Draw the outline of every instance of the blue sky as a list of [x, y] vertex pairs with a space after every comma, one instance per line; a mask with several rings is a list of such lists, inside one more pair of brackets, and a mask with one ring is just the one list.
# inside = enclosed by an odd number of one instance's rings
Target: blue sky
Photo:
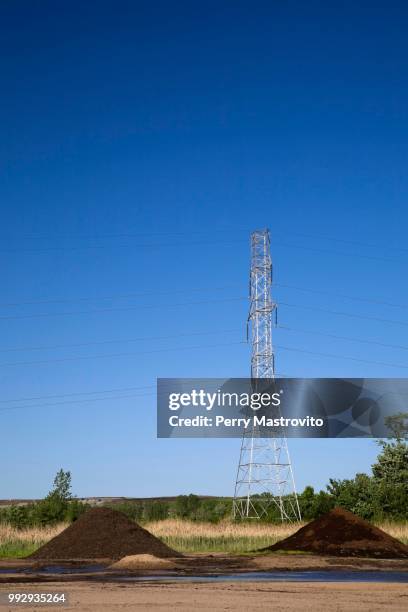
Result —
[[[157, 440], [154, 387], [157, 376], [245, 376], [249, 371], [249, 349], [245, 344], [250, 230], [267, 226], [271, 230], [276, 298], [282, 327], [275, 332], [277, 370], [293, 376], [406, 376], [408, 339], [406, 266], [408, 106], [406, 7], [403, 3], [255, 2], [188, 3], [102, 2], [94, 3], [14, 1], [1, 5], [0, 197], [2, 245], [0, 331], [0, 425], [2, 436], [0, 498], [43, 496], [60, 466], [71, 470], [77, 495], [171, 495], [182, 493], [232, 494], [239, 451], [239, 440]], [[308, 484], [323, 488], [330, 477], [344, 478], [369, 469], [378, 449], [372, 440], [290, 440], [290, 448], [299, 490]]]

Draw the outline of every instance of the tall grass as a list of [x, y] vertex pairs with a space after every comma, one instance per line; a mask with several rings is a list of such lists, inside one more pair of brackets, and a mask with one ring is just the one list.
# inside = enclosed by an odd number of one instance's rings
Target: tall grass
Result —
[[[150, 522], [143, 526], [174, 549], [183, 552], [211, 552], [240, 553], [252, 551], [272, 544], [279, 540], [289, 536], [299, 528], [299, 524], [293, 524], [237, 523], [229, 521], [224, 521], [217, 524], [196, 522], [178, 519], [168, 519], [160, 521]], [[17, 529], [5, 524], [0, 524], [0, 557], [25, 557], [49, 540], [57, 535], [67, 527], [67, 523], [62, 523], [55, 526], [42, 528]], [[397, 523], [385, 522], [377, 526], [408, 545], [408, 523]]]
[[[307, 523], [295, 524], [271, 524], [254, 522], [250, 523], [236, 523], [229, 521], [221, 522], [217, 524], [207, 523], [200, 523], [177, 519], [169, 519], [165, 520], [147, 523], [145, 527], [156, 536], [160, 538], [170, 546], [182, 552], [229, 552], [236, 553], [255, 550], [272, 544], [291, 535]], [[408, 544], [408, 523], [397, 523], [385, 522], [377, 526], [394, 537]]]
[[393, 537], [399, 540], [408, 545], [408, 522], [404, 523], [395, 523], [388, 521], [383, 522], [375, 525]]
[[18, 529], [6, 524], [0, 523], [0, 557], [23, 557], [29, 555], [42, 545], [57, 535], [69, 525], [65, 523], [61, 523], [57, 525], [42, 528], [38, 527], [34, 527], [22, 529]]
[[292, 534], [299, 528], [299, 524], [277, 524], [279, 525], [260, 523], [236, 523], [229, 521], [224, 521], [217, 524], [209, 523], [200, 523], [178, 519], [169, 519], [165, 520], [147, 523], [144, 527], [173, 548], [182, 552], [223, 552], [240, 553], [257, 549], [271, 544]]

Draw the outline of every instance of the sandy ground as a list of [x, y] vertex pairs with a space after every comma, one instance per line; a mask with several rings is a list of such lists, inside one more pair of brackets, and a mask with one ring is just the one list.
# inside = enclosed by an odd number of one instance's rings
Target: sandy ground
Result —
[[[406, 584], [376, 583], [289, 583], [285, 582], [259, 583], [165, 584], [125, 584], [70, 582], [72, 583], [53, 583], [51, 591], [64, 591], [68, 596], [69, 604], [62, 607], [52, 607], [47, 609], [82, 612], [125, 612], [135, 610], [163, 611], [170, 610], [213, 610], [218, 611], [232, 610], [242, 611], [265, 610], [306, 611], [310, 610], [339, 611], [353, 610], [364, 611], [406, 611], [408, 607], [408, 588]], [[18, 587], [19, 592], [26, 590], [32, 592], [44, 591], [44, 583], [27, 583]], [[22, 609], [22, 606], [16, 607], [0, 606], [0, 610], [11, 610]], [[48, 608], [30, 607], [24, 606], [24, 609], [43, 610]], [[11, 589], [4, 584], [0, 588], [1, 593]]]

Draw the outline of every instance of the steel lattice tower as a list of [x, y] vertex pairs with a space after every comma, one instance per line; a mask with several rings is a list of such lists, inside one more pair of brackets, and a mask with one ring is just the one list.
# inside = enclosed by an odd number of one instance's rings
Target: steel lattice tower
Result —
[[[244, 432], [242, 440], [234, 494], [233, 511], [234, 518], [259, 518], [266, 513], [271, 505], [277, 505], [282, 521], [296, 521], [301, 519], [291, 463], [286, 438], [282, 435], [267, 438], [263, 438], [258, 427]], [[272, 280], [272, 267], [269, 230], [259, 230], [251, 233], [250, 302], [248, 324], [250, 328], [251, 346], [251, 377], [256, 384], [256, 379], [275, 379], [275, 364], [272, 341], [272, 317], [277, 305], [273, 303], [271, 294]]]

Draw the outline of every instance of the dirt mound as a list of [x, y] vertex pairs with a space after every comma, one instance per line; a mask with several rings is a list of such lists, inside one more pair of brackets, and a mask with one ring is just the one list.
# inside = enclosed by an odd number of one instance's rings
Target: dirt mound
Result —
[[335, 509], [323, 515], [300, 529], [293, 535], [269, 547], [262, 549], [264, 551], [278, 551], [276, 550], [310, 552], [324, 555], [361, 557], [396, 558], [408, 558], [408, 547], [380, 529], [361, 519], [352, 513], [340, 508]]
[[174, 569], [176, 566], [174, 562], [168, 559], [161, 558], [148, 554], [140, 554], [138, 555], [129, 555], [124, 557], [110, 566], [110, 569], [119, 570], [151, 569], [155, 570], [166, 569]]
[[170, 548], [157, 538], [120, 512], [103, 507], [90, 509], [60, 534], [51, 540], [36, 551], [29, 558], [50, 560], [55, 559], [95, 559], [100, 558], [119, 559], [127, 555], [148, 554], [161, 558], [182, 556]]

